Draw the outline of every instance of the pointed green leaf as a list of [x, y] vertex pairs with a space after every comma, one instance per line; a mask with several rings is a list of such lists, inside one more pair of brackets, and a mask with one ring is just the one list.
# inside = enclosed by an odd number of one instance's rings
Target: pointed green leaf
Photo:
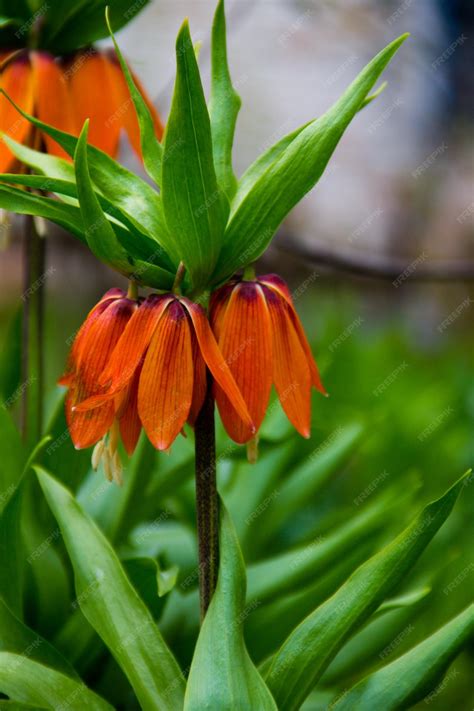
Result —
[[80, 211], [78, 207], [70, 205], [25, 191], [4, 185], [0, 185], [0, 207], [15, 213], [40, 216], [50, 220], [62, 227], [71, 233], [81, 241], [85, 243], [84, 229]]
[[248, 601], [264, 600], [287, 591], [293, 590], [302, 584], [313, 581], [317, 575], [324, 572], [352, 550], [355, 545], [359, 545], [373, 535], [387, 520], [387, 502], [385, 497], [382, 497], [351, 518], [338, 528], [324, 537], [318, 536], [314, 540], [268, 559], [260, 561], [248, 567]]
[[0, 599], [0, 651], [13, 653], [21, 655], [27, 652], [27, 656], [33, 660], [46, 665], [74, 679], [79, 679], [75, 670], [55, 648], [44, 638], [21, 622], [11, 611], [2, 599]]
[[66, 708], [72, 711], [113, 711], [113, 707], [86, 687], [82, 681], [78, 681], [35, 661], [24, 654], [17, 654], [0, 651], [0, 690], [16, 701], [23, 703], [35, 704], [49, 708]]
[[121, 273], [127, 275], [131, 273], [133, 269], [126, 251], [121, 246], [112, 227], [106, 217], [92, 186], [88, 165], [87, 150], [88, 121], [86, 121], [77, 145], [75, 155], [75, 166], [77, 189], [81, 213], [85, 228], [85, 235], [88, 245], [95, 256]]
[[377, 608], [394, 587], [404, 578], [449, 515], [464, 484], [464, 476], [438, 500], [428, 505], [396, 539], [360, 567], [334, 595], [304, 620], [287, 639], [275, 656], [266, 677], [267, 682], [279, 706], [291, 711], [299, 707], [346, 640]]
[[165, 134], [162, 176], [162, 195], [164, 211], [168, 228], [175, 243], [175, 251], [184, 263], [189, 274], [194, 288], [205, 287], [216, 264], [220, 249], [224, 229], [221, 191], [218, 187], [213, 160], [210, 122], [201, 81], [187, 22], [184, 22], [178, 36], [176, 46], [177, 74], [171, 110]]
[[227, 56], [226, 23], [224, 5], [224, 0], [219, 0], [215, 13], [212, 31], [211, 62], [211, 96], [209, 106], [215, 169], [219, 185], [231, 200], [237, 188], [237, 181], [232, 168], [232, 151], [236, 121], [241, 105], [241, 99], [234, 89], [230, 75]]
[[141, 149], [145, 168], [148, 174], [157, 185], [161, 186], [161, 171], [163, 156], [163, 149], [161, 144], [156, 137], [154, 123], [149, 109], [141, 93], [138, 89], [133, 79], [132, 75], [117, 43], [112, 29], [109, 15], [110, 7], [108, 7], [106, 11], [107, 26], [115, 47], [115, 50], [128, 86], [137, 116], [140, 132]]
[[[87, 145], [87, 153], [90, 173], [94, 184], [103, 195], [126, 212], [129, 216], [133, 216], [145, 227], [147, 234], [154, 237], [158, 243], [168, 254], [172, 255], [170, 238], [167, 232], [160, 195], [146, 182], [138, 176], [126, 169], [105, 153], [94, 146]], [[70, 157], [74, 157], [78, 141], [78, 138], [46, 124], [23, 110], [1, 89], [0, 90], [20, 114], [26, 118], [35, 126], [58, 142]], [[62, 160], [50, 156], [47, 163], [38, 157], [33, 157], [30, 149], [24, 148], [24, 155], [28, 156], [27, 164], [42, 172], [46, 172], [49, 177], [67, 177], [56, 172], [58, 164], [53, 161]], [[174, 272], [180, 260], [170, 264]], [[61, 165], [58, 170], [63, 171]], [[19, 149], [15, 146], [15, 152]]]
[[383, 709], [389, 711], [411, 708], [424, 698], [427, 704], [431, 703], [443, 689], [436, 686], [442, 679], [450, 665], [468, 641], [474, 639], [474, 605], [471, 605], [442, 628], [396, 660], [363, 679], [345, 694], [341, 698], [332, 708], [336, 711], [366, 711], [366, 709]]
[[144, 711], [153, 711], [157, 708], [181, 710], [184, 691], [184, 680], [175, 659], [163, 640], [150, 613], [129, 581], [112, 547], [96, 526], [86, 515], [69, 492], [41, 468], [37, 468], [38, 477], [47, 500], [60, 527], [64, 541], [74, 568], [77, 598], [76, 603], [81, 609], [87, 619], [100, 635], [129, 679]]
[[184, 711], [200, 711], [204, 709], [219, 709], [219, 711], [246, 711], [253, 709], [260, 711], [276, 711], [276, 705], [256, 668], [250, 658], [245, 645], [242, 626], [249, 609], [245, 607], [245, 567], [233, 525], [227, 512], [222, 505], [220, 521], [220, 566], [217, 587], [200, 631], [189, 676], [185, 699]]
[[270, 165], [243, 200], [229, 222], [225, 234], [225, 242], [214, 277], [216, 284], [230, 276], [236, 269], [254, 261], [263, 253], [281, 222], [290, 211], [315, 184], [322, 174], [332, 154], [349, 123], [357, 113], [379, 76], [408, 35], [403, 35], [385, 48], [368, 64], [342, 96], [326, 114], [311, 123], [297, 135], [280, 157]]

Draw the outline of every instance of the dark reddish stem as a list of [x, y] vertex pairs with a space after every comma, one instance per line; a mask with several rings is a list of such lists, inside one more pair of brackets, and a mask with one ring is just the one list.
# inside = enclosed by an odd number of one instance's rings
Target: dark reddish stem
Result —
[[201, 622], [204, 618], [215, 590], [217, 581], [219, 561], [219, 546], [218, 533], [219, 511], [216, 481], [216, 457], [214, 403], [211, 380], [208, 373], [208, 386], [205, 401], [195, 423], [195, 460], [196, 482], [196, 507], [199, 559], [199, 579]]

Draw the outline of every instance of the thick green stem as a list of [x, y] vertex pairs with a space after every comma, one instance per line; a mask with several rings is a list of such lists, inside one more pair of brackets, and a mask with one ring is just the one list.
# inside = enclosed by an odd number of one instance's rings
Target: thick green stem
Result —
[[23, 390], [22, 411], [22, 425], [23, 437], [29, 450], [40, 440], [42, 430], [43, 402], [43, 327], [45, 264], [45, 240], [38, 234], [32, 217], [26, 217], [24, 235], [24, 289], [22, 297], [23, 305], [22, 386]]
[[216, 458], [214, 404], [211, 381], [208, 374], [208, 386], [205, 401], [195, 423], [195, 457], [196, 479], [196, 508], [199, 555], [199, 580], [201, 620], [203, 620], [208, 608], [217, 583], [219, 560], [219, 544], [218, 535], [219, 513], [216, 479]]

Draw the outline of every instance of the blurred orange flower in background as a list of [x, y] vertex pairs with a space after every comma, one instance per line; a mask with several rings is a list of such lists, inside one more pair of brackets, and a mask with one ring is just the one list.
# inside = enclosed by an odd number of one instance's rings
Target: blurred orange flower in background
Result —
[[[3, 51], [0, 55], [1, 67], [0, 86], [22, 110], [61, 130], [78, 136], [86, 119], [90, 118], [89, 142], [113, 157], [117, 155], [121, 133], [125, 131], [134, 150], [141, 157], [140, 136], [137, 118], [124, 75], [114, 52], [109, 50], [103, 52], [91, 47], [66, 57], [57, 58], [45, 51], [23, 51], [13, 54]], [[27, 119], [20, 115], [3, 94], [0, 98], [0, 130], [18, 142], [44, 150], [52, 155], [68, 158], [64, 150], [51, 138], [44, 134], [38, 134]], [[0, 172], [12, 171], [17, 167], [18, 161], [2, 140], [0, 144]], [[160, 141], [164, 130], [161, 119], [134, 74], [134, 81], [144, 97], [153, 118], [157, 137]]]

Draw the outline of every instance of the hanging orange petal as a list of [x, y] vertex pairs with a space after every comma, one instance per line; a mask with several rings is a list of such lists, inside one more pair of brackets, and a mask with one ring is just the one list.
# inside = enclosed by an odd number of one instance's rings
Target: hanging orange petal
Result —
[[71, 101], [76, 122], [76, 133], [80, 132], [86, 119], [90, 119], [88, 138], [90, 143], [113, 157], [117, 156], [120, 130], [120, 125], [114, 118], [118, 109], [110, 62], [100, 53], [89, 49], [77, 54], [74, 60], [64, 72], [68, 79]]
[[210, 319], [212, 330], [218, 343], [222, 332], [222, 326], [229, 299], [236, 284], [236, 282], [229, 282], [229, 283], [220, 288], [216, 291], [212, 293], [210, 300]]
[[[40, 120], [68, 133], [75, 134], [75, 123], [66, 79], [62, 70], [51, 54], [41, 51], [31, 52], [35, 91], [36, 114]], [[48, 135], [42, 134], [49, 153], [70, 160], [68, 155], [61, 146]]]
[[74, 408], [77, 398], [77, 393], [74, 385], [68, 393], [65, 404], [66, 414], [66, 420], [73, 444], [78, 449], [88, 448], [98, 442], [108, 431], [112, 425], [115, 417], [114, 402], [109, 402], [91, 411], [83, 412], [77, 412]]
[[193, 374], [194, 372], [193, 392], [192, 403], [188, 417], [188, 421], [191, 426], [194, 426], [197, 417], [203, 405], [207, 389], [207, 371], [205, 362], [201, 354], [199, 346], [194, 332], [192, 332]]
[[130, 384], [126, 390], [123, 402], [120, 411], [115, 412], [119, 421], [120, 433], [127, 454], [131, 457], [136, 447], [141, 431], [142, 425], [138, 413], [138, 387], [141, 368], [138, 368], [134, 375]]
[[[243, 282], [235, 286], [227, 306], [221, 328], [219, 347], [226, 362], [244, 399], [255, 427], [258, 430], [263, 420], [270, 396], [272, 381], [272, 336], [269, 316], [262, 288], [254, 282]], [[225, 428], [232, 439], [238, 443], [244, 443], [250, 439], [252, 435], [246, 425], [237, 414], [225, 392], [217, 385], [216, 390], [216, 399]]]
[[125, 297], [125, 293], [121, 290], [117, 288], [113, 288], [108, 291], [96, 305], [92, 308], [81, 327], [76, 334], [68, 357], [68, 362], [65, 374], [57, 381], [59, 385], [69, 386], [74, 376], [78, 361], [85, 341], [85, 337], [88, 331], [96, 320], [110, 304], [114, 300]]
[[283, 408], [289, 419], [300, 434], [306, 437], [310, 437], [311, 413], [311, 376], [307, 358], [291, 318], [287, 302], [273, 291], [263, 286], [270, 316], [273, 339], [273, 380]]
[[[118, 60], [115, 53], [111, 52], [108, 57], [110, 65], [113, 89], [115, 93], [117, 109], [110, 121], [117, 123], [120, 129], [123, 128], [126, 132], [133, 148], [138, 156], [142, 159], [140, 137], [140, 131], [135, 108], [128, 87], [127, 83]], [[163, 126], [160, 118], [156, 110], [150, 101], [136, 77], [132, 74], [133, 78], [143, 97], [150, 111], [154, 123], [156, 136], [160, 141], [163, 134]]]
[[205, 313], [202, 307], [182, 297], [181, 302], [186, 308], [191, 318], [201, 353], [214, 378], [228, 397], [237, 413], [247, 426], [249, 437], [255, 432], [255, 428], [243, 397], [218, 346]]
[[99, 377], [105, 368], [118, 341], [127, 323], [131, 317], [136, 307], [136, 302], [125, 298], [112, 301], [94, 321], [83, 337], [77, 360], [76, 371], [79, 388], [78, 396], [80, 400], [89, 397], [99, 390]]
[[186, 422], [191, 405], [193, 390], [193, 362], [190, 326], [185, 311], [180, 303], [176, 300], [169, 305], [157, 327], [146, 355], [139, 383], [138, 398], [138, 412], [144, 428], [152, 444], [159, 450], [168, 449]]
[[158, 323], [167, 307], [173, 299], [171, 295], [162, 296], [154, 294], [145, 299], [137, 309], [127, 325], [104, 372], [99, 379], [100, 384], [106, 388], [108, 394], [114, 394], [127, 385], [128, 382], [138, 367], [151, 340]]
[[[0, 86], [18, 106], [28, 113], [32, 113], [34, 101], [34, 85], [31, 67], [27, 55], [18, 57], [9, 63], [3, 71], [0, 77]], [[0, 98], [0, 131], [6, 134], [19, 143], [26, 143], [31, 132], [31, 124], [27, 119], [20, 115], [8, 99], [2, 94]], [[0, 172], [6, 172], [11, 169], [17, 160], [1, 139], [0, 141]]]
[[289, 307], [289, 312], [294, 326], [298, 334], [301, 344], [306, 355], [311, 374], [312, 383], [315, 388], [324, 395], [328, 395], [322, 382], [318, 367], [316, 363], [302, 325], [294, 306], [291, 294], [285, 282], [277, 275], [272, 274], [259, 278], [259, 281], [264, 284], [284, 298]]

